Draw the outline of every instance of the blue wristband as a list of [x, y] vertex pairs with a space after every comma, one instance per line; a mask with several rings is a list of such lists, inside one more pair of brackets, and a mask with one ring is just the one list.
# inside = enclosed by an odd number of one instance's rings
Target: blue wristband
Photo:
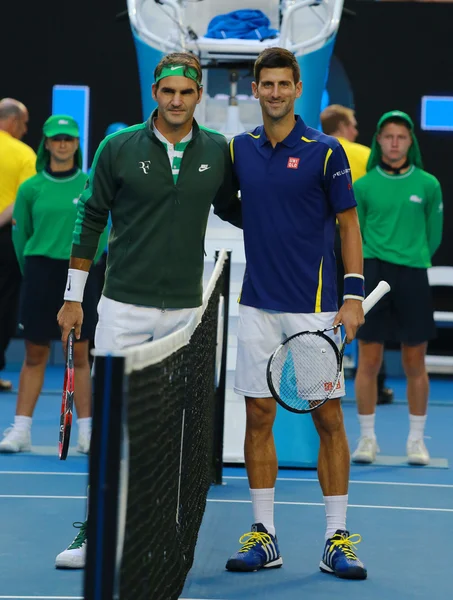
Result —
[[350, 299], [363, 300], [365, 296], [364, 283], [364, 279], [363, 275], [352, 273], [344, 275], [344, 291], [343, 300]]

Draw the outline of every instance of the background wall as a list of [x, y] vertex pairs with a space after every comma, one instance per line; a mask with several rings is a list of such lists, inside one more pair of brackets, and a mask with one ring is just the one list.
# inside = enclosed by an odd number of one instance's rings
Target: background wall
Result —
[[445, 225], [443, 242], [435, 257], [435, 264], [453, 264], [453, 180], [451, 176], [453, 153], [453, 132], [420, 131], [421, 99], [423, 95], [442, 95], [453, 96], [453, 48], [451, 37], [453, 22], [453, 4], [392, 2], [387, 3], [346, 0], [346, 6], [356, 12], [356, 18], [343, 19], [335, 48], [335, 57], [341, 64], [350, 83], [360, 131], [360, 142], [369, 145], [379, 117], [388, 110], [397, 109], [410, 113], [416, 124], [416, 132], [420, 145], [426, 169], [441, 180], [444, 197]]
[[[392, 2], [388, 3], [346, 0], [346, 6], [355, 11], [357, 17], [343, 19], [336, 44], [332, 75], [329, 85], [336, 90], [329, 100], [355, 104], [360, 128], [360, 141], [369, 145], [378, 118], [385, 111], [396, 108], [406, 111], [415, 119], [426, 168], [440, 179], [445, 197], [445, 233], [442, 245], [435, 258], [436, 264], [453, 264], [453, 180], [450, 175], [453, 152], [453, 132], [446, 133], [419, 131], [421, 96], [426, 95], [453, 95], [453, 51], [451, 41], [451, 30], [453, 22], [453, 4]], [[116, 15], [126, 10], [126, 0], [80, 0], [76, 3], [48, 0], [44, 4], [30, 1], [26, 3], [4, 2], [2, 13], [0, 97], [10, 96], [22, 100], [30, 109], [30, 129], [25, 140], [36, 149], [39, 142], [42, 124], [50, 113], [52, 85], [57, 84], [72, 84], [87, 85], [91, 88], [91, 107], [90, 160], [109, 123], [120, 120], [131, 124], [142, 120], [138, 74], [134, 44], [127, 19], [117, 20]], [[212, 83], [217, 89], [220, 81], [212, 77]], [[248, 87], [249, 82], [245, 79], [240, 85]]]
[[56, 0], [17, 2], [7, 0], [2, 2], [0, 48], [1, 63], [0, 78], [0, 97], [14, 97], [24, 102], [30, 110], [29, 134], [24, 140], [36, 149], [40, 139], [42, 124], [51, 113], [51, 93], [53, 84], [86, 85], [91, 88], [91, 112], [90, 161], [109, 124], [118, 120], [131, 124], [142, 121], [140, 93], [134, 46], [128, 20], [117, 21], [116, 15], [126, 9], [126, 0], [78, 0], [71, 2]]

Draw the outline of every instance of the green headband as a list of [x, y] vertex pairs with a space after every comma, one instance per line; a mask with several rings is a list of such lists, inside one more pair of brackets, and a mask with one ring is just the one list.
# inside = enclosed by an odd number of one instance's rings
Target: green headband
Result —
[[198, 80], [198, 73], [195, 68], [184, 65], [176, 65], [164, 67], [159, 75], [155, 78], [155, 83], [157, 83], [162, 79], [171, 76], [182, 76], [191, 79], [196, 82], [199, 87], [202, 87]]

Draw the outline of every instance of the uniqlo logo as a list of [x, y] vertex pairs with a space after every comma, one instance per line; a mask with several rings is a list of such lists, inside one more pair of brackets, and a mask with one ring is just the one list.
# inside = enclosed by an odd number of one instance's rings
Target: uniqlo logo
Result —
[[295, 169], [298, 169], [300, 159], [298, 158], [291, 157], [288, 159], [287, 168]]

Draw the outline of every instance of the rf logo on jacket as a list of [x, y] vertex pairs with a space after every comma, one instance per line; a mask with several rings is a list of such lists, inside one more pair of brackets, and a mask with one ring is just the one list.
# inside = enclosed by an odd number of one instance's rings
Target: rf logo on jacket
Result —
[[150, 160], [145, 160], [147, 161], [139, 161], [139, 168], [143, 170], [144, 174], [148, 174], [150, 167]]

